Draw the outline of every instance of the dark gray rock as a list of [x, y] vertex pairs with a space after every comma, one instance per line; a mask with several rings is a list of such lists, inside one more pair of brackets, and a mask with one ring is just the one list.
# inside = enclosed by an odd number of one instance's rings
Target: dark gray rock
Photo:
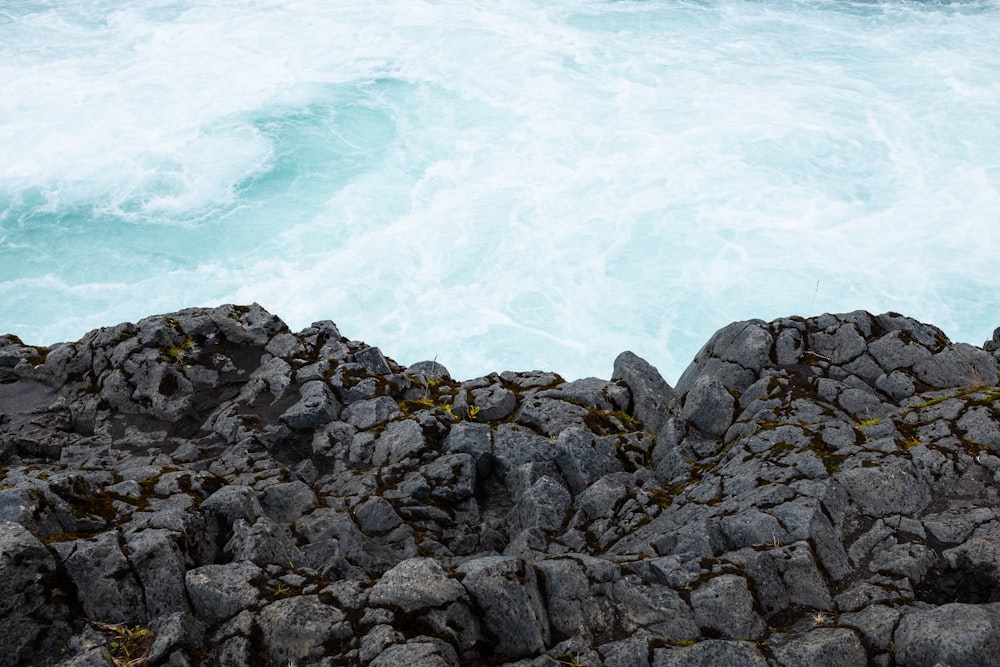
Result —
[[628, 635], [646, 634], [662, 637], [669, 637], [676, 641], [694, 640], [700, 637], [700, 631], [691, 608], [678, 593], [669, 587], [645, 582], [635, 575], [626, 575], [614, 582], [613, 593], [618, 613], [617, 622]]
[[369, 347], [355, 352], [354, 356], [356, 361], [364, 367], [367, 372], [373, 375], [387, 375], [392, 372], [388, 362], [378, 347]]
[[615, 447], [608, 440], [596, 437], [591, 431], [578, 428], [571, 428], [562, 432], [558, 438], [554, 460], [573, 493], [578, 494], [599, 478], [622, 470], [621, 464], [617, 459]]
[[465, 562], [456, 569], [464, 575], [462, 583], [471, 598], [482, 610], [483, 629], [494, 642], [493, 652], [499, 657], [516, 658], [541, 653], [550, 639], [549, 624], [533, 569], [520, 559], [508, 557], [486, 557]]
[[186, 612], [175, 612], [168, 615], [159, 617], [152, 621], [149, 628], [154, 635], [154, 639], [149, 649], [147, 659], [152, 665], [166, 660], [169, 665], [169, 656], [176, 651], [188, 649], [195, 651], [204, 651], [206, 647], [206, 627], [199, 619]]
[[226, 485], [207, 498], [201, 505], [201, 509], [215, 515], [223, 522], [226, 527], [230, 527], [238, 518], [252, 525], [263, 513], [263, 509], [257, 497], [257, 493], [251, 487], [239, 485]]
[[341, 416], [344, 421], [361, 430], [365, 430], [385, 423], [397, 417], [402, 416], [402, 412], [396, 402], [390, 398], [385, 396], [356, 401], [345, 408]]
[[721, 665], [738, 665], [748, 667], [765, 667], [768, 663], [764, 656], [754, 644], [746, 641], [718, 640], [707, 640], [682, 648], [655, 648], [652, 667], [713, 667]]
[[523, 492], [512, 510], [508, 519], [512, 533], [536, 528], [546, 531], [555, 531], [562, 527], [572, 501], [569, 491], [560, 483], [551, 477], [542, 476]]
[[930, 358], [914, 365], [913, 370], [917, 378], [928, 385], [938, 388], [957, 387], [996, 386], [998, 378], [998, 362], [992, 355], [981, 349], [966, 344], [959, 343], [947, 347]]
[[399, 463], [405, 459], [415, 455], [425, 447], [425, 441], [422, 429], [416, 421], [411, 419], [404, 419], [389, 424], [376, 440], [372, 457], [372, 463], [376, 466]]
[[158, 529], [148, 529], [127, 535], [126, 541], [128, 560], [137, 576], [141, 587], [147, 618], [152, 619], [161, 616], [189, 611], [184, 582], [187, 563], [182, 546], [184, 537], [173, 531]]
[[458, 667], [460, 663], [454, 649], [446, 643], [435, 638], [427, 637], [418, 637], [403, 644], [395, 644], [390, 646], [383, 651], [370, 663], [371, 667], [394, 667], [398, 665], [406, 665], [410, 667]]
[[867, 654], [858, 636], [854, 631], [844, 628], [819, 628], [800, 636], [794, 637], [788, 641], [774, 648], [774, 656], [778, 663], [785, 667], [797, 667], [801, 665], [814, 665], [818, 667], [850, 667], [867, 663]]
[[292, 428], [301, 430], [315, 428], [337, 417], [339, 413], [340, 406], [332, 392], [325, 383], [319, 380], [314, 380], [305, 383], [299, 388], [301, 399], [282, 414], [280, 420]]
[[754, 608], [754, 600], [748, 589], [746, 579], [729, 573], [713, 577], [692, 592], [690, 600], [697, 624], [701, 627], [710, 628], [727, 638], [738, 639], [758, 639], [767, 626]]
[[294, 333], [258, 306], [181, 311], [91, 332], [80, 341], [41, 349], [0, 335], [0, 519], [0, 567], [8, 588], [0, 664], [90, 665], [108, 663], [98, 648], [116, 633], [153, 629], [150, 665], [255, 664], [263, 660], [309, 664], [545, 665], [758, 664], [972, 664], [993, 654], [1000, 566], [1000, 432], [996, 350], [951, 344], [938, 329], [894, 314], [855, 313], [734, 323], [715, 334], [672, 390], [652, 366], [627, 352], [617, 359], [613, 381], [590, 378], [568, 382], [551, 372], [501, 373], [457, 383], [434, 361], [401, 369], [374, 347], [345, 339], [330, 321]]
[[301, 481], [275, 484], [267, 487], [260, 496], [260, 507], [265, 514], [276, 521], [285, 522], [295, 521], [315, 507], [317, 503], [316, 494], [308, 485]]
[[928, 506], [931, 497], [929, 488], [917, 475], [912, 464], [906, 460], [889, 461], [878, 467], [860, 467], [842, 471], [837, 476], [839, 484], [843, 486], [860, 512], [868, 516], [879, 517], [894, 514], [912, 514]]
[[475, 495], [476, 487], [477, 471], [473, 456], [465, 453], [443, 455], [420, 467], [419, 472], [427, 481], [430, 487], [429, 494], [431, 498], [452, 503], [462, 501]]
[[199, 617], [212, 623], [230, 618], [243, 610], [255, 606], [261, 598], [261, 594], [255, 583], [263, 577], [263, 571], [252, 562], [243, 561], [234, 563], [206, 565], [189, 570], [185, 577], [185, 585], [192, 604]]
[[389, 502], [382, 497], [373, 497], [360, 504], [354, 511], [355, 518], [361, 530], [365, 532], [376, 533], [386, 533], [401, 525], [403, 521]]
[[528, 463], [552, 460], [557, 452], [553, 442], [546, 438], [523, 426], [517, 424], [503, 423], [493, 433], [493, 449], [494, 472], [502, 476], [506, 474], [510, 469]]
[[114, 531], [98, 534], [93, 540], [78, 539], [68, 546], [68, 554], [63, 561], [63, 567], [76, 587], [80, 601], [88, 618], [99, 619], [107, 623], [123, 623], [133, 619], [147, 620], [141, 585], [135, 575], [135, 571], [121, 550], [118, 536]]
[[428, 558], [416, 558], [403, 561], [385, 573], [372, 589], [369, 598], [371, 604], [400, 609], [407, 613], [441, 606], [467, 597], [465, 589], [458, 581], [447, 574], [438, 561]]
[[612, 380], [622, 382], [630, 391], [632, 403], [631, 413], [649, 430], [655, 432], [661, 428], [669, 416], [678, 412], [679, 404], [676, 393], [662, 377], [656, 368], [632, 352], [627, 351], [622, 353], [615, 359]]
[[40, 541], [20, 524], [0, 520], [0, 634], [5, 649], [0, 655], [0, 665], [17, 665], [33, 659], [40, 646], [51, 649], [62, 638], [69, 634], [64, 619], [67, 610], [53, 598], [47, 582], [56, 572], [56, 563]]
[[929, 609], [906, 611], [900, 620], [894, 635], [894, 647], [897, 664], [904, 666], [917, 666], [941, 664], [985, 667], [989, 665], [995, 665], [1000, 654], [1000, 604], [973, 605], [955, 603]]
[[232, 536], [225, 546], [225, 551], [234, 561], [249, 561], [261, 567], [271, 564], [286, 566], [295, 559], [296, 547], [287, 525], [262, 516], [251, 526], [241, 519], [234, 523]]
[[701, 431], [710, 436], [720, 436], [726, 432], [732, 422], [735, 410], [734, 398], [720, 381], [710, 376], [701, 376], [694, 382], [685, 396], [682, 412], [682, 417]]
[[548, 616], [552, 632], [557, 636], [585, 638], [589, 646], [613, 639], [615, 626], [615, 605], [613, 585], [618, 576], [618, 570], [603, 560], [582, 556], [540, 560], [536, 566], [543, 575]]
[[549, 436], [557, 436], [568, 428], [584, 426], [588, 411], [583, 407], [557, 399], [543, 398], [533, 398], [523, 402], [515, 414], [516, 421]]
[[517, 405], [515, 394], [498, 383], [488, 386], [472, 389], [471, 394], [471, 404], [479, 410], [476, 416], [479, 421], [495, 421], [504, 419], [512, 413]]
[[353, 630], [343, 611], [333, 606], [323, 603], [317, 596], [301, 595], [273, 602], [261, 609], [259, 624], [267, 652], [274, 659], [293, 662], [323, 656], [331, 642], [344, 642], [353, 635]]

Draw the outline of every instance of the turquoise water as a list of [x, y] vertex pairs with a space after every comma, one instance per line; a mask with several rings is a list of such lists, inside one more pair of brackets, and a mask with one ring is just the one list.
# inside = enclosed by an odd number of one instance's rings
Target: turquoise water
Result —
[[461, 378], [504, 369], [554, 368], [567, 377], [609, 376], [614, 355], [628, 348], [653, 362], [672, 383], [711, 333], [732, 320], [852, 310], [897, 311], [940, 325], [952, 339], [980, 344], [1000, 322], [1000, 293], [994, 286], [1000, 224], [1000, 6], [998, 2], [673, 1], [511, 0], [494, 3], [411, 0], [364, 2], [305, 0], [49, 0], [0, 7], [0, 327], [36, 344], [76, 339], [89, 329], [192, 305], [257, 301], [298, 329], [318, 319], [334, 319], [346, 336], [376, 344], [403, 364], [436, 357]]

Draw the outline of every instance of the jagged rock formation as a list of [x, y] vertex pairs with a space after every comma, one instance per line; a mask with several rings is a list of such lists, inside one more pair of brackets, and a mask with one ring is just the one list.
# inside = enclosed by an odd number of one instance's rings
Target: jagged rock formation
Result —
[[0, 345], [0, 665], [343, 665], [583, 665], [665, 667], [669, 665], [1000, 665], [1000, 438], [999, 337], [981, 347], [950, 343], [939, 329], [900, 316], [863, 313], [735, 323], [715, 334], [673, 389], [642, 359], [626, 351], [615, 362], [612, 379], [565, 382], [552, 372], [500, 373], [458, 383], [434, 361], [400, 367], [374, 347], [343, 339], [332, 322], [319, 322], [296, 334], [257, 305], [191, 309], [92, 332], [76, 343], [38, 349], [8, 334]]

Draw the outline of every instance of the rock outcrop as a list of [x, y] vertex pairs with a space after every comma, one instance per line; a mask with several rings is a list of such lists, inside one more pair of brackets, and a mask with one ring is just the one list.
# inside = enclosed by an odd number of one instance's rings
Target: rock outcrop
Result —
[[435, 361], [401, 367], [374, 347], [345, 339], [328, 320], [294, 334], [277, 318], [256, 305], [193, 309], [93, 331], [77, 342], [44, 348], [0, 338], [0, 665], [407, 665], [414, 667], [469, 665], [660, 667], [671, 665], [1000, 665], [1000, 335], [980, 347], [950, 343], [939, 329], [896, 314], [851, 313], [731, 324], [714, 335], [672, 389], [648, 362], [627, 351], [614, 362], [612, 379], [564, 380], [552, 372], [506, 372], [459, 382]]

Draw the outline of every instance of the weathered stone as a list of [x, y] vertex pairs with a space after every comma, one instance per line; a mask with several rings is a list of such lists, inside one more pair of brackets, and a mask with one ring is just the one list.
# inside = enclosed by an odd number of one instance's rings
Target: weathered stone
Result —
[[706, 627], [718, 632], [724, 637], [736, 639], [745, 638], [758, 639], [767, 627], [754, 608], [754, 600], [748, 589], [745, 578], [729, 574], [723, 574], [710, 579], [691, 593], [691, 606], [694, 612], [696, 621], [700, 627]]
[[126, 539], [128, 559], [141, 584], [147, 619], [174, 613], [189, 611], [184, 582], [186, 567], [185, 556], [181, 547], [183, 536], [175, 532], [167, 530], [147, 529], [128, 535]]
[[693, 645], [681, 648], [655, 648], [652, 667], [715, 667], [721, 665], [737, 665], [748, 667], [765, 667], [768, 663], [764, 656], [754, 644], [746, 641], [716, 640], [706, 640]]
[[210, 622], [220, 621], [231, 617], [243, 610], [253, 606], [259, 601], [261, 594], [255, 584], [263, 575], [263, 571], [252, 563], [244, 561], [234, 563], [202, 566], [188, 571], [185, 577], [185, 585], [192, 604], [198, 616]]
[[992, 386], [997, 385], [998, 375], [998, 362], [992, 355], [981, 349], [966, 344], [958, 343], [947, 347], [930, 358], [914, 365], [913, 370], [918, 379], [932, 387], [941, 388], [953, 387]]
[[[574, 557], [539, 561], [536, 566], [543, 575], [547, 605], [547, 610], [552, 632], [558, 636], [587, 638], [589, 645], [614, 638], [615, 607], [613, 596], [613, 580], [615, 573], [607, 570], [598, 575], [598, 581], [592, 582], [583, 564]], [[596, 565], [598, 559], [586, 559], [583, 561]]]
[[303, 595], [276, 601], [261, 609], [259, 625], [268, 654], [273, 658], [284, 661], [297, 661], [323, 656], [330, 642], [341, 642], [350, 638], [354, 632], [343, 611], [320, 601], [317, 596]]
[[678, 593], [671, 588], [642, 581], [635, 575], [625, 575], [614, 583], [613, 590], [617, 613], [617, 621], [627, 634], [633, 635], [647, 633], [654, 636], [669, 637], [675, 641], [694, 640], [700, 636], [700, 632], [691, 609]]
[[430, 487], [430, 497], [449, 502], [457, 502], [473, 496], [476, 489], [476, 480], [477, 476], [473, 456], [465, 453], [443, 455], [420, 467], [419, 471], [423, 475]]
[[508, 520], [514, 533], [533, 528], [538, 528], [545, 531], [555, 531], [562, 526], [566, 518], [566, 514], [572, 502], [570, 494], [566, 488], [552, 477], [543, 476], [528, 488], [521, 496], [511, 512]]
[[556, 446], [555, 461], [574, 494], [580, 493], [596, 480], [606, 475], [621, 471], [622, 467], [616, 456], [615, 447], [606, 440], [597, 438], [591, 431], [578, 428], [571, 428], [560, 433]]
[[852, 667], [867, 663], [867, 655], [860, 640], [854, 631], [844, 628], [819, 628], [800, 636], [796, 636], [774, 648], [774, 656], [778, 663], [785, 667], [797, 667], [804, 665], [823, 667]]
[[499, 384], [495, 384], [488, 386], [471, 390], [472, 405], [477, 409], [476, 418], [481, 421], [494, 421], [504, 419], [513, 412], [517, 405], [517, 400], [513, 393]]
[[710, 436], [720, 436], [724, 434], [731, 424], [735, 410], [734, 399], [725, 386], [715, 378], [708, 376], [701, 376], [693, 384], [685, 397], [682, 413], [682, 417], [704, 433]]
[[386, 375], [391, 373], [391, 369], [386, 359], [378, 347], [368, 347], [354, 353], [355, 360], [365, 368], [371, 375]]
[[[342, 338], [333, 323], [318, 323], [296, 335], [258, 307], [186, 310], [91, 332], [83, 340], [46, 350], [0, 335], [0, 516], [21, 525], [17, 536], [0, 530], [0, 567], [10, 579], [0, 664], [97, 665], [108, 661], [94, 647], [130, 627], [156, 631], [150, 664], [193, 667], [212, 650], [219, 665], [255, 664], [261, 660], [326, 664], [483, 664], [544, 665], [759, 664], [764, 655], [774, 664], [964, 664], [992, 654], [1000, 585], [1000, 470], [995, 351], [950, 344], [938, 329], [892, 314], [875, 317], [863, 312], [728, 325], [712, 337], [672, 391], [651, 365], [627, 353], [618, 359], [613, 382], [590, 378], [568, 382], [551, 372], [493, 374], [457, 384], [433, 361], [402, 370], [375, 348]], [[75, 609], [96, 624], [69, 618]]]
[[377, 466], [388, 464], [398, 463], [418, 453], [425, 445], [424, 435], [418, 423], [411, 419], [404, 419], [389, 424], [375, 442], [372, 458], [372, 463]]
[[503, 423], [493, 433], [493, 448], [494, 472], [502, 476], [506, 474], [510, 469], [523, 464], [553, 459], [556, 453], [555, 445], [544, 437], [538, 435], [526, 427], [515, 424]]
[[226, 552], [235, 560], [249, 561], [261, 567], [271, 564], [286, 565], [293, 560], [295, 545], [291, 537], [289, 528], [284, 524], [262, 516], [251, 527], [240, 518], [234, 523], [232, 536], [225, 546]]
[[515, 658], [536, 654], [542, 651], [549, 640], [549, 625], [533, 569], [520, 559], [505, 557], [485, 557], [469, 561], [459, 566], [457, 570], [465, 575], [462, 583], [472, 599], [483, 611], [483, 630], [495, 641], [494, 652], [498, 657]]
[[438, 639], [429, 637], [419, 637], [402, 644], [395, 644], [390, 646], [383, 651], [370, 663], [370, 667], [395, 667], [399, 665], [406, 665], [410, 667], [459, 667], [459, 661], [454, 649], [446, 643]]
[[1000, 603], [982, 605], [960, 604], [946, 604], [936, 608], [908, 611], [901, 618], [894, 634], [894, 647], [897, 664], [904, 666], [917, 666], [941, 664], [985, 667], [996, 664], [996, 659], [1000, 652]]
[[837, 477], [839, 483], [845, 488], [860, 512], [868, 516], [879, 517], [894, 514], [911, 514], [926, 507], [930, 500], [930, 491], [925, 482], [916, 475], [912, 464], [908, 461], [895, 461], [889, 460], [879, 467], [860, 467], [840, 472]]
[[227, 527], [231, 526], [237, 519], [241, 519], [249, 524], [253, 524], [264, 512], [254, 490], [248, 486], [236, 485], [226, 485], [204, 500], [200, 508], [219, 517]]
[[168, 656], [178, 649], [191, 649], [197, 651], [203, 651], [206, 647], [206, 627], [200, 620], [186, 612], [175, 612], [168, 615], [159, 617], [152, 622], [149, 629], [154, 633], [154, 639], [149, 649], [147, 660], [153, 664], [165, 661], [170, 664]]
[[586, 409], [580, 406], [557, 399], [541, 398], [533, 398], [523, 402], [515, 415], [517, 421], [541, 432], [548, 436], [557, 436], [568, 428], [582, 426], [588, 413]]
[[403, 414], [396, 402], [390, 398], [385, 396], [380, 397], [357, 401], [346, 407], [341, 415], [343, 420], [361, 430], [365, 430], [384, 423]]
[[299, 388], [301, 399], [282, 414], [280, 420], [292, 428], [301, 430], [315, 428], [331, 420], [336, 419], [339, 413], [340, 405], [324, 381], [314, 380], [305, 383]]
[[22, 526], [8, 521], [0, 521], [0, 637], [4, 650], [0, 657], [0, 665], [24, 664], [35, 656], [39, 648], [51, 648], [69, 633], [63, 619], [66, 610], [52, 598], [52, 591], [46, 583], [55, 573], [56, 565], [52, 556], [38, 539]]
[[448, 575], [437, 561], [429, 558], [416, 558], [403, 561], [385, 573], [372, 589], [369, 598], [370, 603], [399, 609], [408, 613], [419, 610], [441, 606], [466, 597], [466, 591], [458, 581]]
[[91, 540], [78, 540], [73, 543], [72, 550], [63, 562], [63, 567], [77, 588], [79, 599], [88, 617], [110, 623], [122, 623], [132, 619], [146, 619], [141, 586], [136, 579], [134, 570], [121, 550], [117, 534], [105, 531]]
[[384, 533], [388, 532], [402, 524], [402, 520], [388, 501], [380, 497], [372, 497], [357, 507], [354, 512], [355, 518], [361, 530], [365, 532]]
[[316, 495], [308, 485], [301, 481], [294, 481], [286, 483], [275, 484], [267, 487], [260, 496], [260, 506], [263, 512], [271, 518], [277, 521], [286, 522], [295, 521], [316, 506], [317, 502]]
[[670, 415], [678, 412], [679, 404], [676, 393], [662, 377], [657, 369], [643, 359], [631, 352], [627, 351], [622, 353], [615, 359], [612, 380], [620, 381], [628, 388], [631, 395], [632, 413], [648, 430], [655, 432], [659, 430]]

